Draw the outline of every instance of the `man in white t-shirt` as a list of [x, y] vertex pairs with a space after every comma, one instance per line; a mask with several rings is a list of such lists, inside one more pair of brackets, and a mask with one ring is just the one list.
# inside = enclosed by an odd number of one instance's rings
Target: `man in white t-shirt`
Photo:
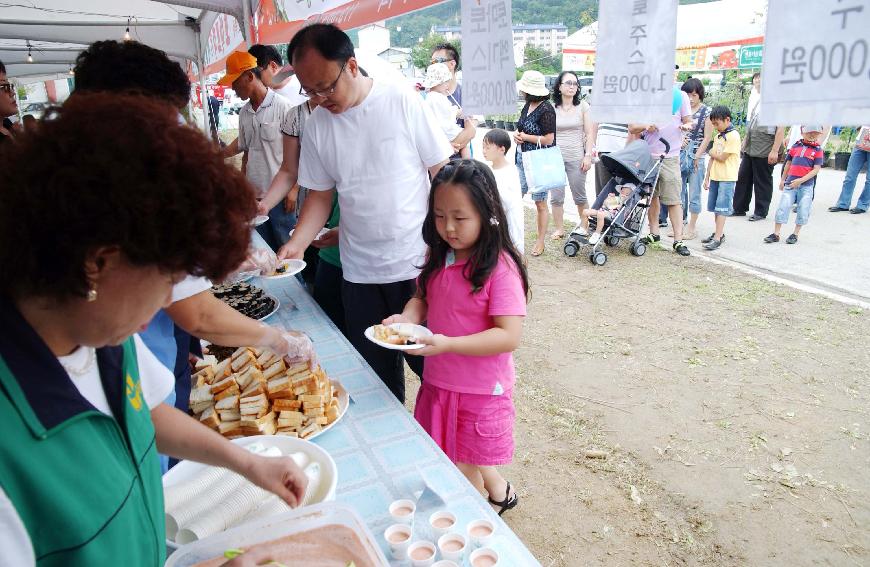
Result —
[[[339, 237], [344, 280], [342, 290], [348, 338], [398, 399], [404, 400], [404, 379], [401, 353], [379, 347], [364, 338], [364, 329], [401, 310], [416, 291], [416, 278], [425, 256], [422, 228], [428, 205], [429, 175], [435, 176], [454, 151], [418, 95], [403, 86], [375, 81], [361, 75], [349, 37], [334, 25], [314, 24], [299, 31], [288, 47], [288, 55], [305, 92], [320, 104], [306, 122], [300, 161], [299, 184], [309, 189], [301, 219], [289, 242], [278, 252], [280, 258], [299, 258], [328, 219], [332, 209], [333, 190], [337, 191], [342, 216]], [[420, 356], [408, 362], [417, 371], [422, 367]]]

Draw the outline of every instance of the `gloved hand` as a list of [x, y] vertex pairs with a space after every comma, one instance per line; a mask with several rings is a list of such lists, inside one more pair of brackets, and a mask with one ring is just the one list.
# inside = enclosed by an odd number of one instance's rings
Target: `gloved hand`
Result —
[[274, 273], [278, 265], [277, 257], [272, 250], [264, 248], [256, 248], [250, 252], [246, 262], [250, 262], [253, 270], [258, 270], [261, 275], [269, 275]]
[[263, 324], [264, 330], [263, 336], [256, 346], [267, 347], [277, 355], [283, 357], [292, 364], [300, 362], [308, 362], [310, 368], [317, 366], [317, 357], [312, 343], [306, 334], [293, 331], [284, 331]]

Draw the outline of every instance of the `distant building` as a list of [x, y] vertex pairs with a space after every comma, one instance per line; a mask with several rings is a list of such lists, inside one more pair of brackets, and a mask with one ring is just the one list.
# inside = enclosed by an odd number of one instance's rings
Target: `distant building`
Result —
[[[560, 23], [558, 24], [518, 24], [513, 26], [513, 39], [514, 43], [522, 42], [547, 51], [554, 55], [558, 54], [568, 36], [568, 27]], [[441, 35], [451, 41], [461, 41], [461, 30], [460, 26], [432, 26], [431, 33]]]
[[414, 77], [415, 71], [410, 48], [391, 47], [379, 53], [378, 57], [388, 62], [406, 77]]

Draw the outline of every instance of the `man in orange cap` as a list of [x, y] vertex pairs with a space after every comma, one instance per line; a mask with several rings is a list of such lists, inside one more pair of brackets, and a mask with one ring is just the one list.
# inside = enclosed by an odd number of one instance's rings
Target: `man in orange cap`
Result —
[[[262, 198], [274, 186], [281, 186], [285, 195], [296, 179], [295, 162], [292, 158], [294, 148], [290, 135], [292, 123], [292, 104], [265, 85], [262, 79], [262, 69], [258, 66], [256, 57], [245, 51], [235, 51], [228, 57], [225, 76], [218, 81], [219, 85], [230, 86], [241, 99], [249, 101], [239, 110], [239, 131], [237, 143], [232, 144], [224, 151], [227, 156], [247, 151], [246, 176], [257, 189], [258, 198]], [[296, 213], [286, 211], [283, 201], [269, 211], [269, 221], [256, 229], [273, 250], [277, 250], [288, 240], [290, 230], [294, 228], [296, 221]]]

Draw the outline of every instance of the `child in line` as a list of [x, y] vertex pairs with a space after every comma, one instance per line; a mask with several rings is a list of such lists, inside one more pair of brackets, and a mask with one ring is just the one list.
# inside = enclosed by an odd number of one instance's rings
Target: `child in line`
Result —
[[483, 155], [486, 160], [492, 163], [491, 169], [495, 178], [502, 205], [507, 216], [509, 233], [514, 245], [520, 253], [524, 253], [524, 208], [522, 202], [522, 194], [518, 171], [514, 164], [509, 163], [505, 157], [511, 146], [511, 137], [504, 129], [490, 129], [483, 138]]
[[816, 177], [824, 161], [824, 152], [819, 143], [823, 129], [822, 125], [802, 126], [802, 139], [798, 140], [790, 149], [787, 156], [779, 189], [783, 192], [776, 214], [774, 232], [765, 238], [763, 242], [770, 243], [779, 242], [782, 225], [787, 224], [793, 204], [797, 204], [797, 212], [794, 231], [786, 240], [786, 244], [796, 244], [802, 227], [808, 222], [813, 200]]
[[727, 218], [734, 214], [733, 206], [734, 194], [740, 163], [741, 140], [739, 132], [733, 127], [730, 109], [726, 106], [720, 105], [713, 108], [709, 117], [718, 134], [714, 136], [712, 148], [708, 151], [711, 158], [707, 170], [704, 183], [704, 189], [709, 191], [707, 209], [715, 215], [715, 232], [701, 241], [706, 250], [716, 250], [721, 246], [725, 239], [724, 228]]
[[512, 396], [515, 374], [512, 352], [519, 346], [529, 285], [522, 257], [512, 244], [494, 176], [485, 164], [472, 160], [457, 160], [443, 167], [432, 181], [428, 212], [423, 227], [423, 237], [429, 248], [418, 282], [417, 295], [408, 302], [402, 313], [385, 319], [382, 324], [426, 322], [435, 336], [417, 339], [426, 347], [408, 353], [427, 357], [422, 385], [416, 399], [415, 418], [476, 488], [486, 492], [500, 514], [518, 505], [517, 493], [495, 467], [511, 462], [514, 450], [513, 429], [515, 414]]
[[[450, 82], [452, 78], [452, 74], [445, 63], [434, 63], [428, 67], [423, 85], [428, 90], [425, 100], [440, 127], [450, 141], [454, 140], [463, 129], [455, 120], [462, 117], [462, 110], [455, 107], [448, 98]], [[466, 159], [471, 157], [470, 143], [459, 152], [461, 157]]]
[[615, 187], [605, 199], [602, 205], [601, 209], [585, 209], [584, 214], [587, 218], [596, 217], [595, 231], [589, 238], [589, 244], [593, 246], [597, 244], [600, 240], [605, 226], [606, 219], [613, 221], [619, 213], [625, 203], [629, 198], [637, 186], [633, 184], [625, 184]]

